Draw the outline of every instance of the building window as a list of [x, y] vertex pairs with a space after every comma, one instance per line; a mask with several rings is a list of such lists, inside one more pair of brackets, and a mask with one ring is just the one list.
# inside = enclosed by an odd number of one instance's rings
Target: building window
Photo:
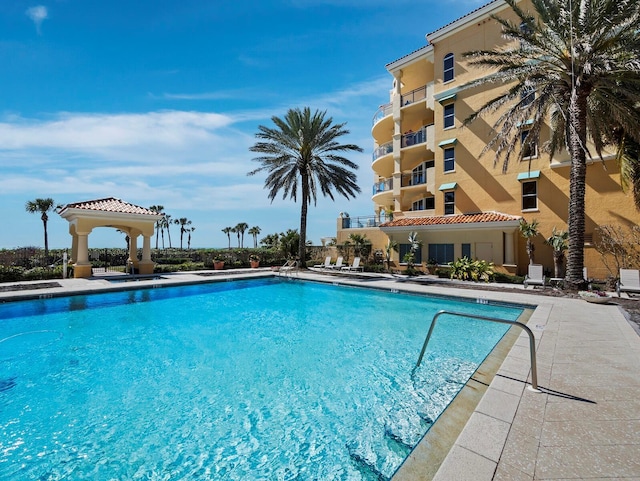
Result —
[[453, 191], [448, 191], [444, 192], [444, 214], [447, 215], [454, 214], [455, 212], [455, 192]]
[[[405, 255], [409, 253], [411, 249], [411, 244], [399, 244], [399, 258], [401, 263], [407, 263], [404, 259]], [[422, 247], [418, 247], [418, 249], [414, 253], [414, 264], [418, 264], [422, 263], [422, 255], [421, 253]]]
[[520, 95], [521, 99], [521, 105], [523, 106], [527, 106], [531, 104], [535, 99], [535, 90], [533, 87], [527, 86], [529, 87], [526, 87], [522, 90]]
[[469, 259], [471, 259], [471, 244], [467, 243], [463, 243], [462, 246], [462, 257], [466, 257]]
[[445, 105], [444, 108], [444, 128], [450, 128], [454, 127], [455, 119], [455, 110], [454, 105], [452, 102], [451, 104]]
[[435, 197], [427, 197], [412, 203], [411, 211], [430, 210], [435, 209]]
[[444, 172], [450, 172], [455, 170], [455, 150], [452, 146], [451, 148], [444, 148]]
[[443, 63], [444, 67], [444, 82], [448, 82], [454, 79], [454, 53], [450, 53], [445, 55]]
[[530, 181], [526, 182], [522, 182], [522, 210], [528, 210], [537, 209], [537, 181]]
[[534, 137], [529, 135], [531, 130], [523, 130], [521, 133], [521, 139], [522, 159], [528, 159], [537, 157], [537, 143]]
[[443, 265], [454, 261], [454, 244], [428, 244], [428, 258], [436, 261], [438, 265]]

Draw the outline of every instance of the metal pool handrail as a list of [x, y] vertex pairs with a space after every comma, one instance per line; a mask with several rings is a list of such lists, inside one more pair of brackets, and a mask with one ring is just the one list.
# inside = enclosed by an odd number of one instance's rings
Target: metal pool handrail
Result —
[[466, 318], [470, 318], [487, 321], [505, 324], [522, 328], [529, 336], [531, 371], [531, 384], [530, 389], [536, 392], [540, 392], [538, 388], [537, 379], [537, 368], [535, 348], [535, 341], [534, 334], [528, 326], [516, 321], [512, 321], [491, 317], [462, 313], [452, 311], [440, 310], [434, 316], [429, 330], [424, 343], [417, 362], [413, 370], [414, 372], [420, 365], [437, 320], [439, 316], [444, 314]]

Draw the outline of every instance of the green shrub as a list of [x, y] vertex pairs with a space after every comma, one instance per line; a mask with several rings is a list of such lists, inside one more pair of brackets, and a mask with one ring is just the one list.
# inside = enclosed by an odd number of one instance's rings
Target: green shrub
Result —
[[494, 272], [493, 270], [494, 264], [483, 260], [478, 260], [472, 261], [466, 256], [449, 263], [447, 264], [450, 268], [450, 278], [455, 279], [475, 282], [480, 281], [488, 282], [493, 278]]
[[495, 282], [501, 283], [514, 284], [523, 284], [525, 277], [523, 276], [512, 275], [500, 272], [495, 272], [493, 277]]
[[19, 266], [4, 266], [0, 265], [0, 282], [7, 282], [18, 281], [23, 279], [24, 268]]

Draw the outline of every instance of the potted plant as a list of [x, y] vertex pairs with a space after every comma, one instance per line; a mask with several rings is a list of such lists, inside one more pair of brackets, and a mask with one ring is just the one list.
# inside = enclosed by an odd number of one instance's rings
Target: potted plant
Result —
[[609, 302], [611, 300], [611, 296], [605, 291], [590, 290], [588, 291], [579, 291], [578, 294], [581, 298], [587, 302], [592, 303], [604, 304]]
[[224, 257], [220, 256], [221, 255], [216, 255], [213, 260], [214, 269], [216, 270], [220, 270], [224, 269], [224, 266], [225, 262]]
[[251, 254], [249, 257], [249, 260], [251, 268], [255, 268], [259, 267], [260, 260], [259, 256], [255, 254]]

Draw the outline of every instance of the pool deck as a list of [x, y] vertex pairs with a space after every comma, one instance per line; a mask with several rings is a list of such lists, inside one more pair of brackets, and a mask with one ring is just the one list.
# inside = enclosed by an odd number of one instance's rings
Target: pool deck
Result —
[[[424, 448], [419, 445], [394, 477], [394, 481], [443, 480], [468, 481], [501, 480], [611, 480], [615, 479], [640, 480], [640, 338], [615, 302], [606, 305], [590, 304], [582, 300], [533, 294], [524, 292], [521, 286], [502, 286], [500, 292], [478, 289], [461, 289], [448, 282], [410, 282], [406, 279], [382, 276], [329, 276], [312, 271], [288, 274], [295, 277], [390, 290], [467, 297], [537, 306], [527, 324], [535, 335], [539, 392], [533, 392], [524, 384], [530, 381], [529, 340], [525, 333], [520, 334], [475, 407], [439, 468], [424, 466]], [[106, 279], [73, 279], [13, 283], [20, 289], [0, 291], [0, 302], [25, 298], [44, 298], [62, 295], [147, 287], [161, 287], [180, 284], [272, 275], [270, 269], [211, 272], [209, 277], [194, 273], [163, 274], [161, 278], [113, 284]], [[50, 282], [57, 282], [59, 287], [44, 287]]]

